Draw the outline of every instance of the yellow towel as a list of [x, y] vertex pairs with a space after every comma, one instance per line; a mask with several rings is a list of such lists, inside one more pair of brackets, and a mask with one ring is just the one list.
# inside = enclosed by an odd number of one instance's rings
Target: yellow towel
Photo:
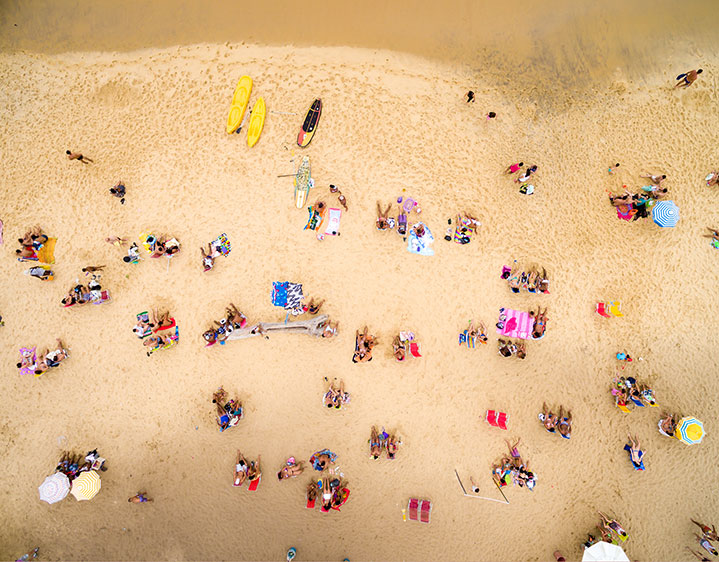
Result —
[[57, 239], [58, 238], [48, 238], [43, 247], [39, 249], [37, 253], [39, 263], [51, 264], [55, 264], [54, 251]]

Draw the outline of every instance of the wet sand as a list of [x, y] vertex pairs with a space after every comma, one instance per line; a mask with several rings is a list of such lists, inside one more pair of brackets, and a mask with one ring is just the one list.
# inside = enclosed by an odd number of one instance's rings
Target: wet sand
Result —
[[[203, 44], [142, 49], [58, 54], [54, 46], [0, 55], [1, 146], [0, 203], [5, 229], [0, 274], [8, 282], [0, 297], [4, 408], [0, 415], [2, 557], [8, 559], [40, 544], [43, 560], [278, 559], [294, 544], [300, 560], [548, 560], [557, 547], [571, 560], [581, 558], [580, 544], [596, 524], [596, 509], [615, 514], [632, 536], [625, 546], [630, 559], [683, 560], [694, 530], [689, 518], [711, 521], [719, 506], [709, 484], [718, 477], [715, 412], [718, 330], [715, 308], [719, 255], [701, 235], [705, 226], [719, 226], [718, 193], [705, 187], [702, 177], [716, 165], [716, 52], [688, 44], [670, 60], [642, 54], [658, 72], [628, 77], [624, 69], [551, 97], [492, 84], [485, 73], [413, 54], [356, 48]], [[302, 281], [306, 294], [328, 299], [323, 310], [340, 323], [340, 337], [332, 342], [282, 335], [204, 348], [200, 335], [231, 300], [252, 320], [282, 321], [284, 314], [269, 301], [272, 280]], [[703, 419], [708, 437], [692, 448], [657, 434], [658, 409], [621, 414], [608, 393], [621, 348], [642, 359], [625, 372], [651, 383], [663, 408]], [[525, 362], [499, 357], [493, 331], [487, 348], [458, 348], [457, 335], [472, 317], [492, 326], [501, 306], [526, 309], [549, 306], [548, 334], [541, 342], [530, 342]], [[353, 494], [340, 514], [305, 510], [304, 490], [310, 475], [279, 483], [273, 474], [290, 454], [304, 460], [323, 446], [333, 448]], [[36, 490], [66, 447], [81, 453], [95, 447], [109, 460], [101, 492], [92, 502], [40, 503]], [[311, 202], [337, 183], [349, 201], [339, 237], [320, 242], [303, 229], [308, 213], [293, 206], [291, 178], [282, 178], [304, 153], [311, 155], [316, 183]], [[606, 200], [606, 191], [640, 187], [644, 170], [663, 172], [683, 218], [675, 229], [619, 221]], [[535, 491], [509, 489], [510, 506], [463, 497], [453, 471], [479, 482], [482, 495], [499, 498], [488, 469], [506, 450], [503, 438], [517, 437], [539, 480]], [[403, 195], [417, 197], [436, 240], [434, 257], [410, 256], [396, 232], [380, 233], [374, 227], [375, 205]], [[227, 136], [223, 127], [235, 82], [245, 72], [255, 79], [254, 99], [263, 95], [271, 112], [257, 147], [248, 150], [243, 135]], [[46, 285], [22, 275], [12, 242], [34, 223], [58, 238], [56, 280]], [[115, 234], [134, 238], [148, 227], [177, 236], [184, 249], [168, 266], [149, 259], [130, 267], [104, 238]], [[181, 345], [148, 358], [132, 331], [135, 312], [168, 306], [180, 324]], [[66, 340], [72, 355], [60, 368], [35, 380], [16, 373], [18, 346], [51, 344], [56, 336]], [[110, 264], [101, 280], [114, 296], [110, 304], [68, 311], [58, 301], [89, 265]], [[512, 295], [498, 274], [513, 259], [545, 266], [553, 281], [550, 296]], [[220, 435], [212, 418], [211, 393], [220, 385], [244, 400], [247, 416], [237, 427]], [[570, 442], [545, 433], [536, 417], [543, 401], [572, 408], [575, 430]], [[236, 448], [252, 458], [261, 453], [265, 476], [256, 494], [231, 487]], [[395, 462], [368, 460], [367, 439], [372, 424], [397, 430], [404, 443]], [[443, 241], [448, 218], [465, 208], [483, 223], [469, 247]], [[316, 138], [305, 152], [294, 144], [301, 116], [315, 96], [326, 105]], [[517, 158], [540, 165], [534, 196], [523, 196], [501, 171]], [[209, 275], [201, 271], [198, 247], [225, 231], [234, 249]], [[391, 358], [391, 337], [402, 328], [415, 331], [425, 357], [400, 365]], [[381, 341], [372, 364], [352, 365], [354, 330], [368, 324]], [[339, 413], [322, 407], [323, 376], [344, 378], [353, 402]], [[429, 497], [435, 505], [430, 526], [401, 521], [409, 497]], [[645, 443], [647, 472], [634, 473], [622, 449], [629, 429]], [[706, 69], [699, 83], [685, 91], [672, 91], [673, 78], [691, 62]], [[594, 302], [610, 299], [622, 300], [626, 318], [605, 320], [593, 313]], [[481, 419], [489, 407], [510, 413], [510, 432], [490, 428]], [[65, 160], [64, 149], [77, 149], [97, 160], [91, 167]], [[129, 188], [125, 207], [106, 192], [120, 178]], [[156, 500], [146, 507], [126, 503], [141, 488]], [[469, 107], [461, 97], [470, 86], [479, 96]], [[606, 166], [621, 161], [620, 173], [609, 177]], [[482, 118], [489, 109], [500, 114], [494, 123]]]

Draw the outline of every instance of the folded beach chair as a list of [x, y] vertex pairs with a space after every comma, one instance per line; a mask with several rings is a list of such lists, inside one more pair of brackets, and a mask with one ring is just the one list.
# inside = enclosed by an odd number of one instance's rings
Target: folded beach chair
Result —
[[330, 235], [339, 235], [339, 231], [341, 215], [341, 210], [336, 208], [330, 208], [328, 212], [328, 218], [324, 233]]
[[421, 357], [419, 343], [415, 342], [411, 342], [409, 348], [409, 350], [412, 356], [417, 358]]
[[507, 426], [508, 416], [505, 412], [499, 412], [492, 410], [488, 410], [486, 414], [486, 420], [490, 425], [494, 427], [498, 427], [504, 430], [508, 430]]
[[622, 317], [625, 315], [620, 311], [621, 303], [618, 301], [611, 301], [609, 311], [613, 316], [618, 317]]
[[610, 318], [611, 316], [607, 311], [608, 308], [606, 303], [597, 303], [596, 306], [596, 311], [599, 315], [604, 317], [606, 318]]
[[430, 523], [432, 505], [429, 500], [420, 500], [413, 498], [408, 501], [408, 509], [409, 519], [413, 521], [419, 521], [425, 523]]
[[256, 479], [249, 482], [248, 489], [250, 491], [256, 491], [258, 487], [261, 480], [261, 476]]

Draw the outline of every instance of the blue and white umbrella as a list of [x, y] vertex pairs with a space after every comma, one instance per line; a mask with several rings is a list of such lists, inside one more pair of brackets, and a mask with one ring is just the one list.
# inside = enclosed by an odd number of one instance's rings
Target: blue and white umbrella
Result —
[[654, 205], [652, 212], [653, 219], [656, 224], [661, 227], [675, 227], [679, 219], [679, 207], [672, 201], [660, 201]]

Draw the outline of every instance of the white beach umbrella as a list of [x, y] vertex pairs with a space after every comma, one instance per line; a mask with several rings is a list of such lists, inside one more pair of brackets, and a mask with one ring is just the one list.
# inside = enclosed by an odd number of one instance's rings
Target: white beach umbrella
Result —
[[68, 478], [63, 472], [57, 472], [46, 478], [44, 482], [38, 487], [40, 499], [50, 504], [52, 504], [62, 500], [67, 496], [70, 489], [70, 483]]
[[629, 562], [629, 559], [620, 546], [601, 541], [585, 549], [583, 555], [582, 562], [611, 562], [615, 561], [620, 562]]

